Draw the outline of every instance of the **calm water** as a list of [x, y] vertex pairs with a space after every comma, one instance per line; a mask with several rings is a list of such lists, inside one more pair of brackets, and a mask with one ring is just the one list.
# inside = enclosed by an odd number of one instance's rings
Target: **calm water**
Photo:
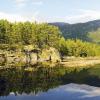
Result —
[[69, 68], [65, 69], [59, 66], [57, 66], [54, 68], [43, 68], [42, 66], [38, 67], [34, 66], [36, 67], [32, 70], [34, 71], [28, 71], [23, 68], [1, 69], [0, 72], [0, 100], [100, 100], [100, 65], [97, 66], [92, 68], [81, 69]]

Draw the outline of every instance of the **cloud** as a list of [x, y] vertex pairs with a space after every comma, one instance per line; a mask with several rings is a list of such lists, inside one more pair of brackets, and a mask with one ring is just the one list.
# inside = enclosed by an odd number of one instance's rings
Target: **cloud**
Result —
[[[61, 22], [74, 23], [78, 23], [83, 22], [81, 23], [89, 21], [94, 20], [100, 19], [100, 13], [99, 11], [91, 10], [87, 10], [79, 9], [74, 11], [72, 11], [76, 13], [65, 17], [63, 17], [55, 16], [57, 17], [53, 16], [55, 17], [51, 16], [46, 16], [40, 15], [39, 10], [32, 12], [34, 11], [28, 12], [27, 12], [19, 14], [13, 14], [2, 12], [0, 12], [0, 19], [6, 19], [12, 22], [17, 21], [23, 21], [21, 22], [26, 21], [31, 21], [46, 22]], [[40, 4], [38, 0], [36, 4], [35, 0], [33, 0], [33, 4], [41, 5], [42, 3], [41, 1]], [[17, 2], [23, 2], [28, 0], [17, 0]]]
[[100, 19], [100, 12], [99, 11], [91, 10], [75, 9], [77, 10], [73, 10], [70, 12], [72, 13], [64, 17], [63, 15], [59, 16], [48, 16], [50, 17], [46, 16], [42, 16], [40, 17], [39, 15], [38, 20], [41, 22], [65, 22], [73, 24], [74, 23], [82, 23], [94, 20]]
[[14, 0], [16, 6], [19, 7], [23, 7], [27, 5], [27, 4], [38, 5], [39, 5], [39, 6], [43, 4], [43, 1], [41, 0]]
[[35, 1], [31, 3], [34, 5], [42, 5], [44, 3], [41, 1]]
[[24, 7], [26, 4], [28, 0], [16, 0], [14, 1], [16, 5], [16, 6], [20, 7]]
[[27, 0], [15, 0], [16, 3], [21, 4], [19, 3], [23, 3]]
[[100, 12], [99, 11], [91, 10], [84, 10], [80, 9], [75, 11], [79, 14], [75, 15], [67, 16], [63, 19], [67, 22], [72, 23], [85, 22], [89, 21], [94, 20], [100, 19]]
[[83, 93], [83, 95], [81, 95], [81, 98], [93, 97], [100, 96], [100, 88], [98, 87], [91, 86], [87, 85], [82, 85], [76, 84], [70, 83], [72, 84], [69, 84], [65, 86], [64, 87], [63, 89], [68, 92], [68, 91], [74, 93]]
[[36, 14], [35, 12], [33, 16], [29, 17], [27, 15], [27, 17], [20, 15], [16, 14], [12, 14], [1, 12], [0, 13], [0, 19], [5, 19], [11, 22], [16, 22], [14, 21], [19, 22], [31, 21], [35, 21], [36, 19], [35, 18], [37, 14], [37, 11]]

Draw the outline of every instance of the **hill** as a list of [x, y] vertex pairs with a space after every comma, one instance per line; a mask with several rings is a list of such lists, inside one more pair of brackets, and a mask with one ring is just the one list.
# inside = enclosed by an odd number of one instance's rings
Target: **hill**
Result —
[[60, 31], [61, 31], [63, 36], [67, 39], [70, 39], [68, 38], [73, 39], [80, 39], [86, 41], [100, 43], [100, 28], [99, 30], [100, 26], [100, 20], [93, 20], [95, 21], [91, 21], [84, 23], [80, 23], [72, 24], [60, 22], [49, 23], [49, 24], [54, 25], [58, 27], [59, 27]]

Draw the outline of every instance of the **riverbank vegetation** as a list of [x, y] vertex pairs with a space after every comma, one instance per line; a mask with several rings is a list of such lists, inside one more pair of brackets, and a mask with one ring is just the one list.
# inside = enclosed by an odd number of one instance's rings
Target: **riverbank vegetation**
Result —
[[100, 45], [98, 44], [96, 44], [88, 42], [83, 42], [83, 41], [78, 39], [74, 40], [69, 39], [65, 40], [64, 38], [61, 38], [59, 43], [60, 49], [61, 54], [64, 56], [68, 56], [83, 57], [96, 56], [100, 56]]

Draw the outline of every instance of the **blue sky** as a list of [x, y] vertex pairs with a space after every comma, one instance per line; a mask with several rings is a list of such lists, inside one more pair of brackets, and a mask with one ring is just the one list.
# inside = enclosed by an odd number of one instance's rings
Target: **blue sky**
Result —
[[1, 0], [0, 3], [0, 19], [8, 19], [8, 20], [13, 22], [16, 21], [30, 21], [47, 22], [66, 22], [71, 23], [86, 22], [92, 20], [100, 19], [100, 0]]

